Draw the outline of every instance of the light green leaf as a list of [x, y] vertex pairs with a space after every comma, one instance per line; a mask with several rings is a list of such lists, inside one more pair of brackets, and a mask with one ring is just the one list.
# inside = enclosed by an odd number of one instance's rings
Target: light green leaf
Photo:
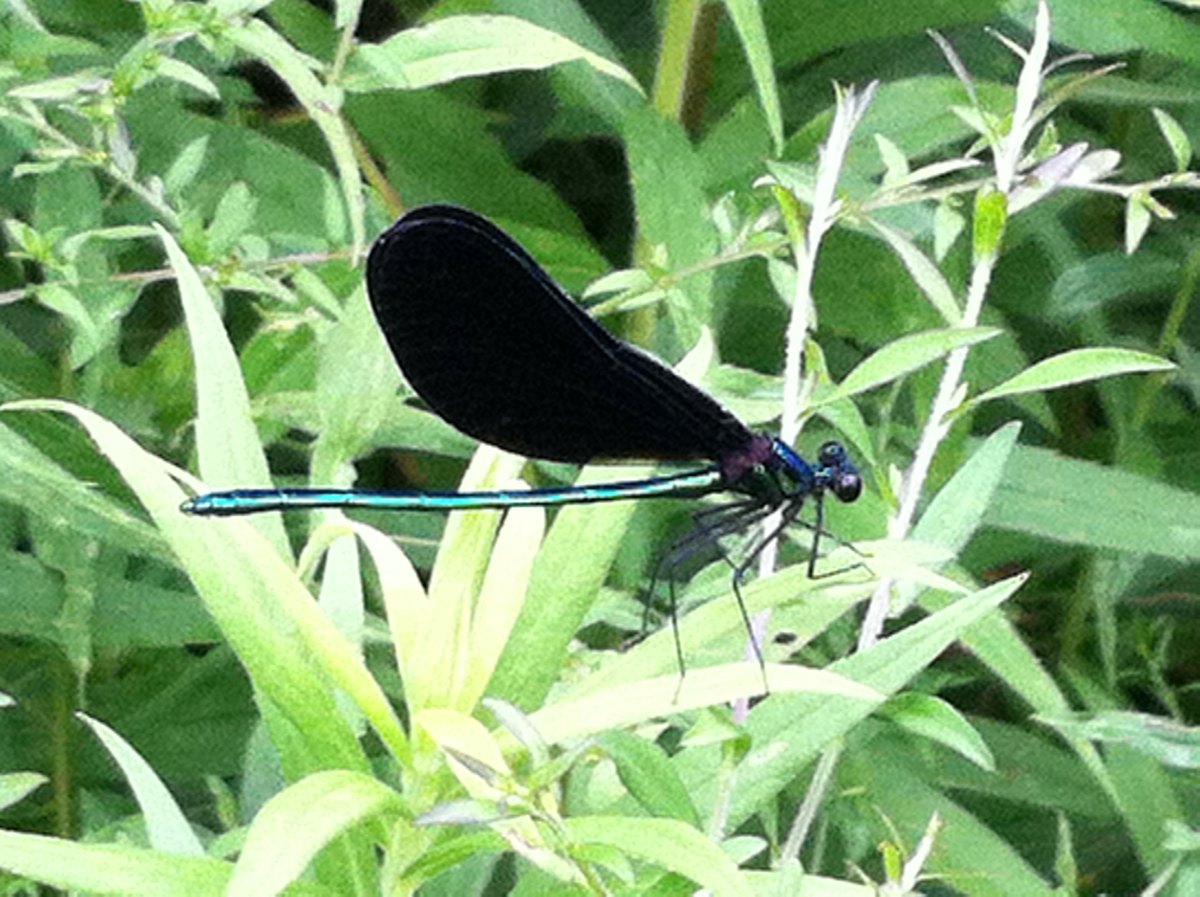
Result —
[[[553, 703], [532, 714], [531, 720], [548, 743], [554, 744], [610, 729], [623, 727], [662, 716], [763, 694], [762, 671], [756, 663], [744, 661], [690, 670], [682, 678], [677, 674], [630, 682]], [[825, 671], [788, 664], [767, 664], [767, 681], [772, 695], [796, 692], [835, 694], [845, 701], [881, 701], [883, 696], [845, 677]]]
[[1125, 236], [1124, 243], [1126, 255], [1131, 255], [1137, 250], [1149, 228], [1153, 217], [1148, 204], [1149, 195], [1142, 190], [1135, 190], [1127, 197], [1125, 212]]
[[81, 843], [64, 839], [0, 830], [0, 868], [11, 874], [23, 876], [62, 890], [92, 893], [115, 893], [145, 897], [222, 897], [232, 872], [232, 864], [215, 858], [172, 855], [153, 850], [122, 845]]
[[961, 347], [977, 344], [998, 336], [1003, 331], [993, 327], [976, 327], [972, 328], [949, 328], [907, 335], [889, 343], [859, 363], [824, 402], [843, 399], [888, 383], [923, 367]]
[[224, 17], [232, 17], [237, 15], [254, 13], [270, 4], [271, 0], [213, 0], [212, 5], [217, 13]]
[[318, 357], [315, 392], [319, 410], [319, 435], [313, 450], [310, 476], [313, 483], [331, 483], [347, 476], [349, 463], [369, 445], [386, 418], [388, 405], [401, 383], [399, 371], [388, 349], [364, 289], [360, 287], [341, 305], [336, 302], [338, 320], [325, 334], [317, 349]]
[[637, 251], [642, 263], [668, 273], [690, 271], [667, 296], [667, 307], [678, 338], [684, 345], [693, 345], [703, 327], [710, 323], [713, 275], [706, 265], [717, 253], [717, 235], [708, 212], [708, 200], [703, 188], [704, 168], [683, 128], [647, 106], [629, 113], [622, 124], [641, 247]]
[[352, 252], [356, 256], [365, 242], [365, 204], [352, 138], [340, 114], [342, 95], [341, 89], [322, 84], [312, 72], [320, 65], [300, 52], [260, 19], [252, 18], [226, 30], [225, 36], [240, 48], [266, 63], [284, 81], [322, 133], [333, 157], [349, 215], [353, 242]]
[[939, 261], [943, 260], [964, 230], [966, 222], [956, 203], [946, 199], [938, 203], [934, 213], [934, 257]]
[[389, 702], [357, 653], [319, 610], [294, 571], [254, 528], [237, 519], [197, 521], [178, 510], [185, 496], [172, 477], [193, 480], [140, 448], [108, 421], [82, 407], [56, 401], [28, 401], [7, 405], [12, 409], [57, 411], [75, 416], [130, 486], [170, 545], [176, 557], [262, 695], [304, 736], [304, 762], [339, 768], [367, 767], [353, 731], [346, 726], [331, 697], [331, 681], [350, 695], [400, 762], [408, 760], [408, 740]]
[[956, 553], [964, 547], [978, 529], [1005, 470], [1021, 429], [1020, 423], [1012, 423], [1000, 428], [978, 447], [931, 501], [912, 531], [912, 538], [943, 546]]
[[[411, 670], [413, 674], [413, 694], [409, 696], [410, 712], [425, 707], [456, 707], [470, 661], [472, 617], [485, 576], [502, 515], [495, 511], [472, 511], [450, 514], [429, 583], [428, 635], [415, 645]], [[514, 479], [524, 463], [523, 459], [485, 445], [478, 449], [460, 484], [461, 491], [491, 488]]]
[[72, 99], [81, 93], [96, 93], [107, 87], [108, 82], [97, 73], [86, 70], [82, 70], [74, 74], [47, 79], [42, 81], [18, 86], [7, 91], [6, 96], [16, 99], [56, 102]]
[[151, 846], [165, 853], [186, 856], [205, 856], [205, 850], [177, 803], [159, 776], [140, 754], [118, 733], [100, 721], [80, 712], [75, 715], [89, 726], [119, 767], [133, 791], [138, 805], [145, 819], [146, 830]]
[[66, 238], [59, 244], [58, 249], [62, 256], [69, 261], [75, 261], [81, 249], [91, 239], [118, 241], [156, 237], [156, 233], [151, 227], [144, 225], [117, 225], [117, 226], [80, 231]]
[[699, 826], [699, 819], [686, 789], [660, 746], [647, 739], [626, 731], [612, 730], [599, 736], [597, 743], [613, 762], [622, 783], [646, 810], [654, 816], [673, 818], [694, 826]]
[[864, 561], [875, 575], [909, 585], [919, 585], [944, 591], [953, 594], [963, 594], [970, 590], [957, 582], [935, 571], [932, 567], [944, 564], [953, 558], [953, 554], [943, 547], [930, 543], [923, 543], [912, 539], [890, 540], [883, 540], [858, 542], [855, 547], [864, 555]]
[[[870, 702], [848, 701], [839, 696], [816, 694], [773, 694], [752, 709], [745, 725], [753, 745], [739, 769], [738, 784], [729, 814], [729, 825], [736, 826], [762, 808], [763, 802], [780, 793], [834, 739], [846, 733], [874, 709]], [[833, 663], [827, 671], [841, 673], [884, 694], [894, 693], [935, 660], [947, 646], [1016, 591], [1027, 577], [1021, 574], [962, 598], [939, 612], [884, 639], [874, 647]], [[704, 806], [715, 797], [721, 760], [719, 748], [707, 747], [685, 752], [675, 758], [680, 774], [698, 806]]]
[[[201, 475], [214, 488], [268, 485], [272, 480], [251, 414], [249, 396], [242, 378], [240, 364], [226, 333], [222, 319], [197, 272], [186, 255], [168, 232], [156, 223], [155, 227], [176, 277], [195, 363], [197, 399], [196, 440]], [[290, 557], [291, 553], [279, 514], [257, 516], [251, 525], [266, 538], [281, 557]]]
[[1192, 145], [1187, 133], [1174, 117], [1162, 109], [1156, 107], [1151, 110], [1156, 122], [1174, 157], [1177, 172], [1185, 172], [1191, 160], [1193, 152]]
[[[488, 689], [490, 695], [500, 697], [523, 709], [538, 707], [557, 680], [573, 639], [609, 572], [635, 508], [634, 501], [563, 507], [556, 515], [536, 560], [520, 617], [509, 638]], [[584, 468], [576, 481], [577, 486], [615, 479], [614, 470], [597, 465]], [[622, 475], [633, 479], [651, 474], [650, 468], [623, 468]]]
[[1178, 769], [1193, 770], [1200, 769], [1200, 727], [1189, 727], [1168, 718], [1133, 712], [1112, 710], [1090, 714], [1041, 715], [1036, 718], [1067, 736], [1109, 744], [1124, 744], [1164, 765]]
[[343, 29], [358, 21], [361, 11], [363, 0], [339, 0], [336, 4], [335, 25], [338, 29]]
[[1073, 384], [1124, 374], [1173, 370], [1175, 365], [1155, 355], [1137, 351], [1118, 348], [1085, 348], [1065, 352], [1039, 362], [1007, 381], [973, 398], [959, 408], [957, 413], [961, 414], [968, 408], [1002, 397], [1054, 389]]
[[235, 180], [222, 195], [207, 231], [209, 250], [213, 257], [219, 258], [229, 251], [240, 237], [249, 230], [254, 218], [257, 202], [244, 182]]
[[[765, 608], [787, 608], [788, 628], [805, 641], [820, 633], [853, 606], [868, 597], [876, 581], [860, 569], [816, 580], [808, 578], [803, 563], [782, 570], [767, 578], [755, 580], [741, 590], [750, 616]], [[742, 658], [746, 642], [745, 624], [733, 595], [727, 593], [692, 610], [679, 620], [680, 634], [688, 666], [685, 683], [703, 666], [727, 664], [731, 658]], [[673, 634], [668, 624], [623, 653], [606, 657], [599, 668], [564, 691], [562, 700], [575, 700], [623, 684], [662, 678], [678, 683], [679, 671]], [[853, 563], [860, 558], [846, 550], [827, 559], [832, 570]], [[762, 676], [755, 663], [745, 694], [753, 695], [762, 692]], [[727, 587], [729, 581], [722, 576], [722, 585]]]
[[1063, 456], [1047, 449], [1017, 446], [993, 501], [988, 505], [984, 524], [988, 526], [1018, 531], [1063, 543], [1173, 558], [1193, 562], [1200, 558], [1200, 497], [1193, 492], [1126, 471]]
[[936, 696], [915, 692], [904, 692], [893, 697], [879, 709], [878, 713], [913, 733], [940, 743], [954, 750], [981, 768], [990, 771], [995, 771], [995, 760], [990, 750], [976, 729], [951, 705]]
[[977, 261], [995, 257], [999, 250], [1006, 228], [1008, 215], [1006, 196], [1001, 193], [980, 191], [976, 196], [974, 211], [972, 253]]
[[873, 219], [868, 219], [873, 227], [898, 256], [914, 281], [933, 307], [949, 325], [956, 326], [961, 319], [961, 313], [951, 287], [937, 266], [904, 234]]
[[1080, 874], [1072, 841], [1070, 824], [1065, 814], [1060, 811], [1057, 815], [1057, 831], [1055, 865], [1055, 872], [1061, 885], [1059, 893], [1064, 897], [1076, 897], [1078, 891], [1076, 887]]
[[876, 133], [874, 137], [877, 148], [885, 169], [882, 184], [885, 188], [893, 187], [906, 180], [910, 172], [908, 160], [903, 151], [894, 142], [880, 134]]
[[694, 827], [673, 819], [659, 819], [618, 816], [581, 816], [563, 820], [567, 832], [572, 840], [582, 845], [606, 845], [659, 866], [691, 880], [717, 897], [752, 897], [750, 886], [731, 858], [715, 843]]
[[545, 510], [537, 508], [511, 509], [506, 515], [495, 544], [479, 593], [471, 622], [470, 644], [467, 657], [468, 671], [454, 706], [470, 713], [482, 697], [524, 604], [533, 564], [545, 533]]
[[635, 78], [621, 66], [554, 32], [513, 16], [483, 15], [448, 16], [417, 28], [406, 29], [380, 44], [359, 44], [343, 81], [346, 90], [366, 92], [388, 89], [416, 90], [464, 78], [510, 71], [539, 70], [570, 62], [582, 61], [601, 73], [622, 81], [641, 94], [641, 89]]
[[331, 841], [357, 825], [384, 816], [394, 816], [404, 811], [405, 803], [400, 794], [370, 776], [345, 770], [328, 770], [310, 775], [271, 798], [262, 808], [252, 822], [226, 894], [230, 897], [264, 897], [277, 894], [298, 878], [316, 855]]
[[757, 94], [771, 135], [775, 154], [780, 155], [783, 145], [783, 120], [773, 64], [760, 4], [755, 0], [723, 0], [741, 42], [751, 69]]
[[164, 56], [158, 60], [157, 69], [161, 75], [192, 87], [213, 99], [220, 99], [220, 93], [216, 86], [209, 78], [196, 68], [175, 58]]
[[36, 290], [36, 296], [41, 303], [61, 315], [71, 326], [71, 338], [70, 363], [73, 368], [80, 367], [93, 358], [101, 346], [102, 338], [99, 328], [89, 313], [88, 309], [76, 294], [61, 283], [55, 282], [42, 285]]
[[18, 803], [42, 785], [48, 783], [49, 779], [40, 773], [26, 772], [13, 772], [0, 775], [0, 809], [6, 809]]

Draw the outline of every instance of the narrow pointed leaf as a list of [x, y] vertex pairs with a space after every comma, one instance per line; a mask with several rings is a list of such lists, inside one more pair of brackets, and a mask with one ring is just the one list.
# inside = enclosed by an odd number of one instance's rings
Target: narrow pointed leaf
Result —
[[972, 406], [1006, 396], [1050, 390], [1073, 384], [1124, 374], [1173, 370], [1175, 365], [1155, 355], [1138, 351], [1116, 348], [1086, 348], [1066, 352], [1041, 361], [1002, 384], [972, 399], [967, 405]]

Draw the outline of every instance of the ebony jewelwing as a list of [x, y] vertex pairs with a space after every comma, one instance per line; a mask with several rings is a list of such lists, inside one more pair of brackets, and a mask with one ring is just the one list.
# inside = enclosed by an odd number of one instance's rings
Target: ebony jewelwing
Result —
[[738, 500], [696, 514], [699, 527], [672, 548], [666, 563], [781, 512], [778, 526], [761, 537], [734, 568], [733, 587], [744, 619], [750, 627], [738, 585], [759, 552], [793, 522], [809, 497], [815, 505], [814, 537], [808, 572], [813, 577], [826, 491], [847, 503], [859, 498], [862, 478], [840, 442], [825, 442], [813, 465], [777, 438], [752, 431], [731, 412], [651, 356], [618, 339], [592, 320], [518, 243], [485, 218], [457, 206], [429, 205], [409, 211], [375, 241], [367, 259], [367, 288], [376, 319], [405, 378], [434, 412], [466, 434], [517, 454], [560, 462], [633, 459], [675, 461], [709, 459], [710, 465], [668, 475], [588, 486], [471, 492], [380, 491], [330, 488], [241, 489], [203, 494], [184, 503], [183, 510], [198, 515], [228, 516], [287, 509], [357, 507], [394, 510], [500, 509], [660, 497], [693, 498], [724, 491], [737, 493]]

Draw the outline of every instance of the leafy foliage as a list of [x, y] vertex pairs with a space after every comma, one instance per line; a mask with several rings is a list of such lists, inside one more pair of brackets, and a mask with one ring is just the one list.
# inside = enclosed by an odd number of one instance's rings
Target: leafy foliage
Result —
[[[0, 731], [4, 732], [0, 864], [8, 887], [148, 894], [789, 893], [1195, 893], [1200, 876], [1195, 577], [1200, 550], [1195, 313], [1188, 309], [1200, 275], [1193, 147], [1200, 120], [1200, 23], [1191, 12], [1146, 0], [925, 4], [809, 2], [451, 2], [256, 0], [13, 0], [0, 15], [0, 159], [6, 257], [0, 263], [0, 528]], [[597, 482], [638, 473], [530, 462], [475, 445], [414, 403], [379, 338], [356, 267], [370, 238], [402, 210], [427, 201], [457, 202], [495, 218], [611, 328], [673, 362], [747, 420], [810, 450], [829, 434], [847, 441], [869, 475], [862, 502], [830, 509], [824, 526], [846, 540], [805, 577], [807, 537], [769, 553], [744, 593], [768, 659], [766, 697], [721, 562], [676, 585], [687, 675], [680, 681], [669, 625], [632, 646], [657, 558], [684, 529], [689, 508], [645, 503], [450, 515], [332, 513], [199, 521], [178, 511], [189, 491], [272, 482], [480, 488], [513, 480]]]

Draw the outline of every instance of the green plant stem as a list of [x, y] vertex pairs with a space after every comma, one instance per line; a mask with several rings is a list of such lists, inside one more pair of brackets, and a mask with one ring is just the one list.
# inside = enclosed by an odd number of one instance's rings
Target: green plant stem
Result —
[[[923, 430], [913, 461], [904, 477], [900, 491], [900, 506], [889, 522], [888, 538], [903, 539], [911, 527], [918, 502], [937, 450], [952, 425], [949, 415], [958, 402], [958, 393], [969, 347], [962, 347], [949, 354], [930, 412], [927, 424]], [[967, 328], [977, 326], [997, 258], [996, 252], [981, 257], [974, 266], [960, 327]], [[885, 578], [879, 584], [872, 596], [859, 635], [858, 650], [862, 651], [876, 645], [889, 612], [892, 580]]]
[[[1189, 254], [1183, 265], [1181, 278], [1157, 345], [1159, 355], [1170, 356], [1178, 346], [1180, 330], [1200, 283], [1200, 246], [1196, 246]], [[1140, 432], [1145, 425], [1154, 399], [1165, 381], [1166, 374], [1147, 375], [1141, 382], [1131, 428], [1133, 432]]]
[[[665, 118], [681, 123], [691, 80], [690, 71], [695, 62], [696, 38], [703, 0], [669, 0], [661, 36], [659, 54], [651, 96], [652, 107]], [[656, 313], [652, 307], [636, 309], [627, 318], [624, 325], [624, 336], [636, 345], [649, 344], [656, 322]], [[648, 260], [650, 251], [639, 230], [634, 239], [634, 259], [640, 264]]]
[[72, 817], [72, 756], [70, 748], [73, 721], [72, 701], [76, 693], [77, 683], [74, 671], [67, 662], [55, 658], [51, 662], [55, 671], [55, 686], [51, 697], [53, 718], [51, 727], [52, 753], [52, 769], [51, 774], [53, 794], [54, 822], [55, 831], [60, 837], [69, 838], [74, 835]]
[[669, 0], [663, 27], [659, 56], [651, 98], [653, 108], [665, 117], [680, 122], [686, 101], [690, 70], [703, 0]]
[[86, 163], [104, 172], [113, 180], [136, 196], [156, 213], [171, 230], [178, 232], [183, 225], [176, 211], [161, 197], [154, 193], [116, 165], [107, 151], [80, 146], [52, 125], [41, 114], [27, 114], [23, 117], [11, 115], [4, 116], [24, 123], [70, 152]]
[[844, 746], [842, 740], [838, 739], [826, 746], [819, 759], [811, 781], [781, 851], [780, 862], [793, 858], [799, 859], [800, 851], [807, 838], [821, 804], [832, 780]]
[[[267, 273], [278, 270], [287, 271], [297, 266], [312, 265], [338, 260], [349, 262], [351, 257], [348, 251], [312, 252], [291, 254], [261, 261], [245, 263], [242, 270], [260, 273]], [[72, 288], [128, 283], [144, 286], [157, 282], [175, 280], [176, 274], [170, 267], [114, 274], [103, 279], [86, 279], [68, 284]], [[36, 293], [39, 287], [46, 285], [32, 283], [15, 289], [0, 292], [0, 306], [16, 302]], [[197, 269], [204, 277], [217, 277], [219, 265], [198, 265]]]
[[327, 81], [328, 84], [335, 84], [339, 81], [346, 62], [355, 45], [355, 32], [357, 28], [361, 11], [360, 6], [353, 19], [346, 23], [342, 31]]

